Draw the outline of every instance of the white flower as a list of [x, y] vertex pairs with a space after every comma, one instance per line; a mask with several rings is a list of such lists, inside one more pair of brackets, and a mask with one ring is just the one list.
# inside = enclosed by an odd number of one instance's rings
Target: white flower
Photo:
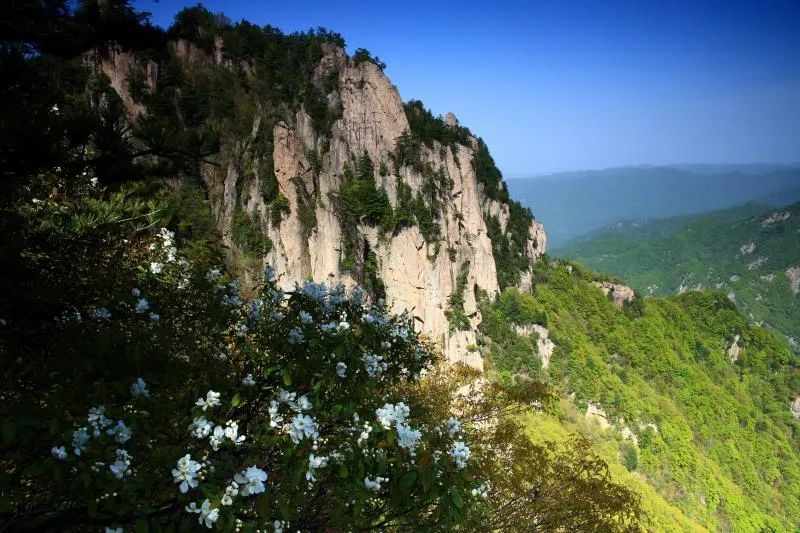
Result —
[[385, 429], [389, 429], [393, 423], [401, 425], [410, 414], [410, 408], [402, 402], [400, 402], [395, 405], [387, 403], [381, 408], [376, 409], [376, 416], [378, 420]]
[[348, 322], [344, 321], [343, 321], [338, 324], [337, 329], [340, 331], [345, 331], [350, 329], [350, 325]]
[[462, 441], [455, 441], [451, 449], [450, 454], [456, 464], [457, 468], [462, 469], [467, 466], [467, 462], [470, 456], [470, 450], [468, 446]]
[[299, 314], [299, 318], [302, 324], [307, 325], [311, 324], [313, 322], [313, 318], [311, 314], [305, 311], [301, 310]]
[[105, 416], [105, 407], [101, 405], [102, 406], [91, 407], [87, 416], [87, 420], [93, 428], [93, 437], [100, 437], [102, 430], [112, 424], [113, 422]]
[[382, 341], [381, 343], [381, 347], [384, 349], [390, 349], [391, 347], [391, 343], [387, 341]]
[[114, 528], [106, 527], [104, 531], [104, 533], [124, 533], [124, 529], [121, 527]]
[[276, 427], [283, 422], [283, 416], [279, 415], [278, 410], [278, 403], [274, 400], [272, 400], [268, 411], [270, 416], [270, 427]]
[[152, 312], [150, 313], [149, 314], [149, 319], [153, 322], [158, 322], [160, 319], [160, 315], [156, 313]]
[[237, 496], [239, 492], [239, 485], [233, 480], [230, 485], [226, 487], [225, 494], [221, 500], [221, 504], [227, 506], [232, 505], [233, 501], [233, 497]]
[[281, 321], [284, 317], [283, 313], [280, 312], [273, 309], [270, 313], [271, 318], [276, 321]]
[[149, 397], [150, 394], [147, 385], [140, 376], [130, 387], [131, 394], [135, 397]]
[[287, 337], [289, 344], [296, 344], [304, 341], [304, 336], [302, 332], [297, 328], [293, 328], [289, 333]]
[[253, 386], [257, 383], [256, 382], [252, 374], [248, 373], [242, 380], [242, 385], [245, 386], [249, 387]]
[[51, 450], [52, 455], [56, 458], [60, 460], [63, 460], [67, 458], [68, 454], [64, 446], [61, 446], [57, 447], [53, 447]]
[[372, 426], [368, 423], [370, 422], [365, 422], [364, 425], [364, 429], [361, 433], [359, 439], [358, 437], [357, 443], [360, 447], [362, 444], [362, 442], [364, 442], [368, 439], [369, 435], [369, 434], [372, 430]]
[[137, 302], [135, 306], [135, 311], [138, 313], [142, 313], [148, 310], [150, 306], [149, 301], [145, 298], [140, 298]]
[[86, 449], [86, 445], [90, 437], [86, 429], [82, 427], [74, 431], [72, 441], [73, 452], [76, 456], [80, 456], [85, 449]]
[[283, 533], [284, 527], [288, 527], [288, 522], [276, 520], [273, 523], [274, 533]]
[[109, 468], [114, 476], [118, 479], [122, 479], [129, 469], [128, 464], [122, 460], [118, 460], [109, 466]]
[[107, 435], [114, 435], [116, 441], [123, 445], [126, 442], [130, 439], [132, 435], [132, 431], [125, 424], [123, 420], [119, 420], [115, 426], [107, 430]]
[[212, 508], [210, 500], [205, 499], [200, 508], [197, 507], [195, 502], [191, 502], [190, 505], [185, 508], [187, 512], [197, 514], [199, 514], [198, 521], [200, 524], [204, 525], [208, 528], [212, 528], [214, 524], [219, 518], [219, 508]]
[[293, 420], [289, 429], [289, 434], [292, 440], [295, 444], [299, 443], [303, 438], [315, 438], [318, 436], [317, 425], [313, 418], [307, 415], [297, 414]]
[[212, 390], [208, 390], [207, 394], [205, 399], [202, 398], [198, 399], [195, 405], [202, 408], [205, 412], [208, 408], [212, 408], [221, 405], [220, 398], [220, 393], [216, 392]]
[[423, 434], [419, 430], [415, 430], [408, 426], [402, 423], [397, 423], [396, 428], [398, 439], [398, 445], [410, 451], [412, 456], [415, 455], [415, 451]]
[[112, 315], [110, 311], [103, 307], [98, 308], [94, 308], [89, 310], [89, 314], [92, 318], [97, 319], [110, 319]]
[[461, 431], [461, 423], [457, 420], [451, 417], [447, 422], [449, 435], [452, 436]]
[[306, 473], [306, 478], [309, 482], [315, 480], [314, 474], [314, 470], [327, 466], [328, 462], [328, 457], [315, 456], [313, 453], [309, 455], [309, 465], [308, 469]]
[[479, 496], [483, 498], [486, 498], [488, 493], [489, 488], [487, 483], [485, 482], [477, 488], [473, 488], [471, 491], [472, 496]]
[[238, 435], [238, 423], [230, 420], [226, 423], [226, 427], [224, 431], [225, 436], [231, 440], [237, 446], [243, 443], [246, 438], [245, 435]]
[[190, 488], [194, 488], [198, 486], [197, 475], [201, 465], [196, 461], [192, 460], [190, 455], [186, 454], [177, 461], [177, 468], [172, 470], [174, 482], [179, 484], [179, 489], [181, 493], [186, 493]]
[[211, 434], [212, 428], [212, 423], [203, 417], [196, 417], [193, 421], [189, 428], [191, 432], [196, 438], [203, 439], [207, 437]]
[[266, 281], [273, 281], [275, 277], [276, 273], [274, 269], [271, 265], [268, 265], [265, 269], [265, 277]]
[[335, 322], [330, 322], [322, 325], [321, 328], [322, 333], [328, 333], [336, 329], [337, 326]]
[[297, 401], [297, 408], [299, 411], [310, 410], [312, 407], [312, 405], [306, 394], [303, 394]]
[[140, 297], [141, 293], [141, 291], [137, 288], [133, 288], [131, 292], [132, 296], [136, 298]]
[[207, 272], [206, 277], [209, 281], [214, 281], [220, 278], [222, 274], [219, 268], [212, 268]]
[[211, 446], [214, 451], [218, 450], [225, 437], [225, 429], [221, 426], [216, 426], [213, 431], [213, 435], [211, 436], [209, 441]]
[[336, 372], [339, 377], [343, 379], [347, 376], [346, 375], [347, 365], [343, 362], [338, 362], [336, 366]]
[[150, 265], [150, 272], [155, 275], [161, 274], [163, 271], [164, 266], [163, 263], [157, 262], [151, 262]]
[[234, 476], [234, 480], [240, 485], [239, 492], [242, 496], [252, 495], [265, 492], [264, 482], [267, 480], [267, 473], [254, 465], [239, 473]]
[[383, 482], [387, 482], [388, 478], [378, 476], [373, 480], [368, 477], [364, 477], [364, 484], [367, 489], [376, 492], [380, 490], [380, 484]]
[[362, 357], [365, 369], [369, 377], [374, 377], [379, 375], [388, 368], [387, 363], [383, 362], [383, 357], [370, 353], [365, 353]]

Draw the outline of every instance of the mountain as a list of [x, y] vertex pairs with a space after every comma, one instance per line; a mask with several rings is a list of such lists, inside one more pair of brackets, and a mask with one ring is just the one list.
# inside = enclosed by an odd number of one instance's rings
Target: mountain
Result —
[[[435, 117], [418, 101], [403, 102], [379, 59], [361, 48], [349, 57], [341, 35], [322, 29], [288, 35], [273, 27], [231, 21], [200, 6], [183, 9], [167, 31], [153, 27], [124, 1], [34, 2], [8, 12], [12, 43], [0, 49], [4, 98], [0, 100], [0, 229], [0, 339], [2, 398], [0, 405], [0, 524], [7, 530], [180, 529], [343, 531], [491, 531], [792, 530], [800, 520], [800, 381], [796, 360], [768, 329], [748, 321], [722, 292], [693, 292], [661, 298], [643, 298], [622, 281], [546, 255], [546, 234], [530, 210], [513, 200], [486, 144], [451, 115]], [[796, 220], [779, 212], [759, 225], [770, 234]], [[647, 236], [673, 235], [682, 225], [647, 226]]]
[[577, 261], [595, 270], [623, 278], [642, 294], [667, 295], [693, 290], [710, 289], [724, 291], [750, 320], [777, 330], [795, 349], [800, 338], [800, 310], [798, 282], [800, 270], [800, 203], [778, 208], [752, 203], [730, 209], [691, 217], [677, 217], [616, 224], [611, 228], [578, 239], [574, 244], [558, 249], [554, 253]]
[[679, 165], [675, 167], [628, 167], [603, 170], [559, 173], [535, 178], [508, 180], [509, 191], [524, 205], [534, 210], [547, 229], [551, 247], [561, 247], [580, 235], [609, 226], [618, 221], [692, 214], [731, 207], [750, 201], [755, 201], [773, 205], [784, 205], [800, 199], [800, 168], [762, 165], [727, 166], [709, 165]]
[[[557, 412], [527, 418], [530, 433], [542, 441], [566, 440], [575, 434], [586, 436], [611, 467], [612, 478], [637, 490], [652, 531], [794, 531], [800, 518], [800, 456], [797, 437], [800, 412], [800, 362], [766, 329], [748, 322], [722, 292], [688, 292], [677, 296], [645, 298], [631, 294], [616, 301], [606, 288], [609, 280], [568, 261], [540, 261], [533, 271], [533, 289], [530, 293], [507, 288], [496, 301], [484, 303], [479, 349], [490, 359], [489, 374], [506, 382], [533, 378], [556, 384], [565, 392]], [[615, 281], [618, 295], [623, 288]]]
[[[467, 357], [466, 346], [475, 343], [473, 328], [481, 322], [473, 292], [462, 288], [477, 287], [491, 295], [528, 277], [528, 266], [545, 252], [546, 238], [541, 225], [519, 204], [511, 200], [486, 145], [451, 115], [447, 123], [414, 101], [404, 104], [379, 63], [365, 51], [348, 58], [341, 44], [325, 35], [286, 45], [278, 36], [253, 32], [245, 25], [228, 28], [212, 40], [197, 37], [196, 28], [183, 29], [179, 19], [172, 31], [176, 39], [165, 44], [157, 61], [151, 52], [141, 53], [116, 47], [98, 50], [93, 59], [98, 73], [106, 76], [134, 123], [145, 129], [154, 125], [154, 110], [168, 110], [156, 119], [201, 134], [211, 128], [221, 129], [219, 152], [196, 169], [213, 208], [215, 223], [244, 281], [252, 280], [269, 264], [284, 274], [279, 282], [286, 291], [309, 278], [333, 283], [360, 284], [394, 304], [396, 310], [412, 310], [425, 332], [442, 341], [451, 359]], [[280, 47], [274, 56], [256, 56], [248, 50], [271, 46], [294, 46], [307, 49], [299, 65], [282, 62]], [[281, 94], [270, 77], [291, 76], [305, 99], [299, 102]], [[181, 95], [177, 114], [166, 105], [176, 93]], [[178, 186], [195, 187], [191, 175], [184, 174]]]

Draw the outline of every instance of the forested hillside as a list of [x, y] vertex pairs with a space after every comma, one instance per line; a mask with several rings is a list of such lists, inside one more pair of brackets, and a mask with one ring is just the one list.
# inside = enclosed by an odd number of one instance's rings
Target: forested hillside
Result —
[[574, 244], [557, 250], [555, 254], [573, 259], [595, 270], [623, 278], [642, 294], [667, 295], [693, 290], [712, 289], [723, 291], [751, 321], [773, 329], [795, 349], [800, 338], [800, 288], [797, 281], [800, 277], [800, 204], [777, 208], [756, 204], [747, 204], [739, 207], [698, 216], [644, 221], [624, 224], [587, 236]]
[[[796, 359], [768, 330], [749, 324], [723, 293], [693, 292], [667, 298], [637, 298], [619, 308], [592, 283], [598, 276], [569, 263], [541, 263], [536, 267], [532, 294], [509, 289], [495, 302], [485, 304], [482, 349], [492, 363], [491, 375], [507, 383], [532, 378], [550, 382], [564, 393], [559, 412], [551, 417], [527, 420], [531, 433], [545, 439], [576, 433], [589, 436], [595, 448], [611, 463], [615, 478], [643, 494], [643, 507], [655, 531], [686, 531], [699, 528], [727, 531], [794, 531], [800, 519], [800, 449], [797, 442], [799, 425], [790, 407], [800, 388], [800, 368]], [[538, 334], [530, 332], [529, 324], [545, 326], [554, 345], [546, 370], [538, 354]], [[734, 342], [739, 348], [735, 358], [729, 354]]]

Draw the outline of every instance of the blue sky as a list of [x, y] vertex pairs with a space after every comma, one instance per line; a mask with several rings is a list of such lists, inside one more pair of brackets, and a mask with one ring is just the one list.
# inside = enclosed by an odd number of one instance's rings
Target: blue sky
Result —
[[[562, 0], [519, 2], [352, 1], [348, 2], [288, 0], [227, 2], [215, 0], [203, 2], [210, 10], [260, 24], [271, 24], [288, 32], [322, 26], [344, 35], [350, 52], [359, 47], [367, 48], [388, 64], [386, 71], [404, 99], [419, 98], [436, 113], [454, 112], [461, 122], [486, 140], [506, 177], [520, 177], [549, 172], [639, 164], [688, 163], [800, 162], [800, 0], [722, 1], [580, 1]], [[178, 0], [134, 0], [136, 8], [153, 13], [153, 21], [165, 27], [186, 3]]]

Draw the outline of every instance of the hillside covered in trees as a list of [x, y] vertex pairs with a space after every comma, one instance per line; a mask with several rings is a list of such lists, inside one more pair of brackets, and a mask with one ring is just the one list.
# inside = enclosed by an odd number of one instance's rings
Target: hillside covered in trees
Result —
[[800, 203], [778, 208], [752, 203], [726, 210], [688, 217], [677, 217], [625, 223], [585, 237], [555, 253], [579, 262], [594, 270], [623, 278], [642, 294], [666, 295], [707, 288], [724, 292], [750, 320], [775, 330], [793, 349], [797, 349], [800, 336], [800, 288], [795, 280], [800, 279]]

